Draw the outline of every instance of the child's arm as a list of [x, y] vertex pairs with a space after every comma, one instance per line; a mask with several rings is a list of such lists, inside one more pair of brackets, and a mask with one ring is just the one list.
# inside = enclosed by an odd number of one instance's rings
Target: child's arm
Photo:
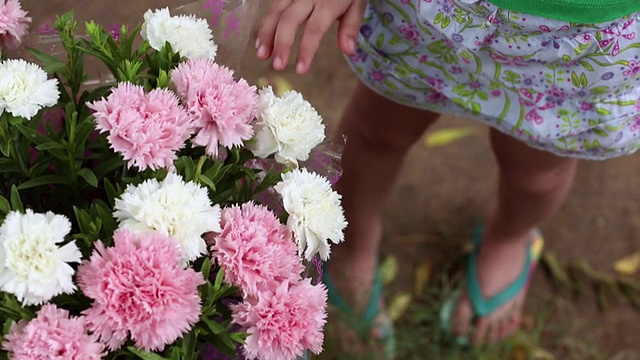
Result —
[[272, 0], [257, 37], [256, 45], [258, 57], [263, 60], [273, 57], [273, 67], [277, 70], [283, 70], [287, 65], [292, 45], [299, 30], [304, 26], [304, 31], [301, 38], [296, 63], [296, 71], [301, 74], [307, 72], [324, 35], [335, 20], [339, 21], [338, 42], [341, 51], [347, 54], [352, 54], [355, 50], [355, 42], [366, 4], [366, 0]]

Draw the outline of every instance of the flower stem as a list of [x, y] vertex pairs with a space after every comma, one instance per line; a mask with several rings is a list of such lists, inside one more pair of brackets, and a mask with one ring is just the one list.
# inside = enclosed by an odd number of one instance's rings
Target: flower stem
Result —
[[202, 169], [206, 160], [206, 156], [201, 156], [199, 159], [199, 161], [196, 168], [193, 181], [198, 184], [200, 176], [202, 172]]

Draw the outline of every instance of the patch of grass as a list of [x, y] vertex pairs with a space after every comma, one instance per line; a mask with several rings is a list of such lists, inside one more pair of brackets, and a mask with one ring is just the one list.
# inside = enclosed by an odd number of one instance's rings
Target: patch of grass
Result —
[[[604, 353], [588, 343], [570, 335], [567, 328], [550, 320], [555, 309], [553, 294], [549, 294], [543, 306], [534, 310], [534, 315], [524, 315], [529, 322], [526, 329], [521, 330], [510, 338], [497, 344], [478, 348], [467, 348], [458, 346], [445, 337], [440, 328], [440, 306], [454, 290], [454, 285], [447, 277], [443, 276], [427, 287], [422, 294], [414, 295], [414, 301], [402, 318], [396, 324], [398, 347], [397, 360], [550, 360], [558, 359], [567, 360], [602, 360], [615, 358]], [[555, 336], [545, 336], [551, 327]]]

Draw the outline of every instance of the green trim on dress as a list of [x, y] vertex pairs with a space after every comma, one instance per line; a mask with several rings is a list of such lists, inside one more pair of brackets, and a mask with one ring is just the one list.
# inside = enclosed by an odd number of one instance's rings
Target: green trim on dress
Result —
[[610, 21], [627, 16], [640, 11], [640, 0], [490, 0], [488, 1], [503, 9], [516, 11], [537, 16], [576, 23], [598, 23]]

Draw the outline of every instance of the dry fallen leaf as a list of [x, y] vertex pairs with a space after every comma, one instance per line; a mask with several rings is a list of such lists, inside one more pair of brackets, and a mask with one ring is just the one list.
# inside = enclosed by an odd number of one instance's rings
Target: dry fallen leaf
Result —
[[636, 273], [640, 268], [640, 251], [619, 260], [615, 262], [613, 266], [615, 271], [623, 275], [632, 275]]
[[256, 83], [258, 87], [262, 87], [271, 86], [274, 92], [277, 96], [280, 96], [287, 91], [292, 90], [292, 86], [290, 82], [282, 76], [275, 75], [270, 75], [259, 77]]
[[396, 278], [398, 274], [399, 268], [399, 263], [397, 258], [393, 255], [388, 255], [384, 260], [379, 267], [379, 271], [380, 279], [383, 285], [387, 285], [393, 282]]
[[462, 128], [453, 128], [437, 130], [430, 133], [425, 137], [425, 147], [431, 148], [445, 146], [455, 141], [471, 135], [475, 132], [475, 128], [471, 127], [464, 127]]
[[407, 310], [412, 300], [412, 294], [404, 292], [400, 292], [393, 296], [387, 308], [388, 314], [391, 320], [395, 322], [402, 317]]
[[428, 283], [430, 281], [433, 269], [433, 263], [431, 259], [425, 259], [414, 271], [414, 277], [413, 275], [414, 283], [414, 294], [421, 294], [424, 290], [425, 287]]
[[533, 356], [534, 360], [555, 360], [555, 358], [553, 354], [546, 350], [541, 348], [537, 348], [535, 351]]

